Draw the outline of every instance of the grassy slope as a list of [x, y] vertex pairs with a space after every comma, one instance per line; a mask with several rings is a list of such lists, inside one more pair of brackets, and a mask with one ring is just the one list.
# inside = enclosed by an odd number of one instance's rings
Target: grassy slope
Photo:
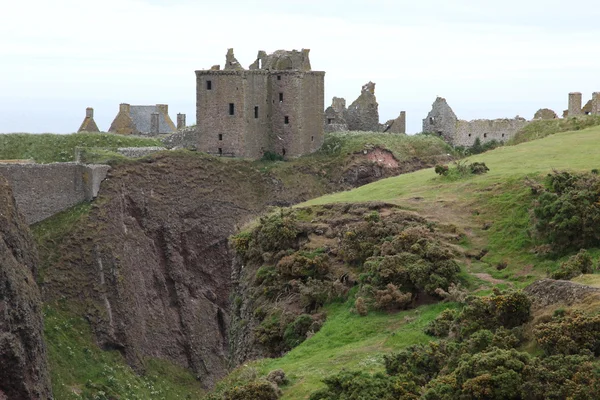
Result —
[[[469, 161], [484, 161], [491, 170], [488, 174], [454, 182], [438, 176], [430, 169], [386, 179], [356, 189], [311, 200], [304, 204], [323, 204], [334, 202], [386, 201], [417, 211], [446, 223], [453, 223], [466, 234], [463, 246], [476, 252], [485, 247], [490, 252], [480, 261], [465, 261], [465, 270], [472, 274], [486, 274], [487, 278], [473, 275], [473, 285], [483, 293], [488, 293], [491, 287], [522, 287], [556, 267], [561, 261], [536, 256], [529, 251], [535, 244], [528, 234], [529, 218], [527, 209], [531, 202], [530, 190], [523, 184], [525, 177], [539, 178], [554, 169], [588, 170], [600, 166], [600, 153], [596, 149], [600, 126], [575, 132], [559, 133], [546, 138], [514, 146], [503, 147], [487, 153], [471, 157]], [[375, 371], [382, 368], [381, 357], [387, 352], [430, 340], [422, 331], [423, 327], [447, 305], [432, 305], [394, 315], [372, 314], [366, 317], [359, 317], [350, 313], [350, 304], [329, 306], [328, 319], [321, 331], [280, 359], [259, 361], [251, 364], [261, 375], [279, 367], [290, 375], [291, 382], [284, 390], [284, 399], [306, 399], [309, 393], [322, 386], [319, 380], [344, 368]], [[500, 262], [506, 262], [509, 267], [499, 272], [495, 267]], [[597, 277], [581, 277], [586, 282], [598, 283]], [[491, 221], [491, 228], [484, 230], [482, 225]], [[597, 249], [591, 252], [597, 258], [600, 254]]]
[[104, 133], [49, 134], [31, 134], [22, 133], [18, 134], [0, 134], [0, 160], [25, 159], [32, 159], [39, 163], [62, 162], [74, 161], [74, 151], [76, 147], [104, 147], [108, 148], [121, 147], [131, 147], [162, 146], [161, 142], [153, 139]]

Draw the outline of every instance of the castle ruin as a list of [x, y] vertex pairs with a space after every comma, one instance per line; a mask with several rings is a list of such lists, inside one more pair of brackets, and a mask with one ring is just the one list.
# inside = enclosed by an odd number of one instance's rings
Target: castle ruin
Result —
[[403, 134], [406, 133], [406, 115], [405, 111], [401, 111], [399, 116], [395, 119], [389, 120], [384, 124], [379, 124], [378, 104], [375, 95], [375, 83], [369, 82], [361, 87], [361, 95], [346, 109], [346, 100], [342, 98], [334, 97], [332, 101], [332, 105], [325, 110], [324, 121], [324, 128], [325, 132], [356, 131], [383, 132]]
[[469, 147], [474, 145], [476, 140], [479, 139], [481, 144], [495, 140], [499, 142], [505, 142], [515, 135], [515, 133], [528, 124], [527, 120], [518, 116], [512, 119], [496, 119], [492, 120], [484, 119], [480, 119], [469, 121], [458, 119], [456, 115], [445, 99], [438, 96], [432, 106], [432, 109], [423, 121], [423, 132], [433, 133], [441, 137], [446, 141], [454, 146], [462, 146]]
[[563, 112], [563, 117], [568, 117], [580, 115], [600, 115], [600, 92], [592, 92], [592, 97], [582, 108], [582, 93], [578, 92], [571, 92], [568, 96], [568, 109]]
[[229, 49], [226, 56], [226, 62], [223, 70], [217, 65], [208, 70], [195, 70], [196, 78], [197, 149], [212, 154], [242, 157], [259, 158], [266, 152], [273, 152], [285, 157], [294, 157], [313, 152], [320, 148], [323, 142], [324, 71], [312, 71], [309, 59], [309, 49], [289, 51], [280, 50], [270, 54], [260, 51], [255, 62], [246, 71], [233, 55], [233, 49]]

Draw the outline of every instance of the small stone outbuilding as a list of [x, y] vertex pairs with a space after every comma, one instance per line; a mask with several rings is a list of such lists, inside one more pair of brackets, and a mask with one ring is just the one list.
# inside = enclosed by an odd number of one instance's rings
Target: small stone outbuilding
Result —
[[109, 132], [127, 135], [139, 135], [152, 136], [162, 134], [172, 133], [176, 131], [176, 127], [169, 116], [167, 104], [147, 105], [131, 105], [123, 102], [119, 107], [119, 111], [109, 128]]
[[93, 108], [89, 107], [87, 108], [86, 109], [86, 115], [80, 127], [77, 132], [100, 132], [100, 131], [97, 125], [94, 120], [93, 116], [94, 112]]

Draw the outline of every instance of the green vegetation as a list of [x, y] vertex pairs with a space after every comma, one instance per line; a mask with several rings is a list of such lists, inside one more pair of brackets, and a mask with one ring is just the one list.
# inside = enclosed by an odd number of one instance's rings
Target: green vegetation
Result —
[[398, 160], [405, 160], [415, 158], [424, 158], [430, 156], [437, 156], [445, 154], [454, 154], [453, 148], [439, 138], [434, 136], [426, 135], [399, 135], [370, 132], [339, 132], [326, 134], [324, 144], [315, 155], [325, 155], [329, 157], [342, 156], [372, 149], [377, 147], [391, 151]]
[[101, 147], [106, 148], [129, 147], [162, 146], [161, 142], [153, 139], [104, 133], [77, 133], [73, 134], [6, 134], [0, 135], [0, 160], [31, 159], [39, 163], [63, 162], [74, 161], [76, 147]]
[[542, 138], [561, 132], [576, 131], [591, 127], [600, 125], [600, 116], [594, 115], [584, 115], [580, 116], [559, 119], [545, 120], [536, 120], [522, 128], [508, 143], [508, 145], [514, 145]]
[[[572, 132], [557, 133], [555, 128], [547, 138], [513, 146], [506, 146], [469, 158], [463, 162], [482, 162], [491, 169], [486, 174], [474, 175], [458, 180], [449, 180], [429, 169], [382, 180], [356, 189], [314, 199], [300, 206], [379, 201], [395, 204], [431, 217], [460, 232], [460, 244], [465, 254], [461, 275], [469, 288], [479, 288], [478, 295], [490, 295], [492, 288], [523, 287], [535, 279], [556, 271], [575, 253], [571, 252], [557, 259], [540, 249], [545, 241], [535, 233], [535, 226], [530, 213], [540, 193], [533, 193], [531, 185], [543, 188], [545, 177], [553, 170], [588, 171], [600, 165], [600, 154], [594, 150], [600, 129], [596, 127]], [[325, 305], [327, 320], [318, 332], [281, 358], [256, 362], [250, 366], [265, 374], [272, 368], [282, 368], [290, 378], [290, 384], [283, 388], [283, 399], [301, 399], [321, 388], [328, 387], [330, 398], [351, 398], [340, 396], [339, 387], [345, 385], [359, 389], [363, 387], [387, 387], [398, 382], [396, 374], [385, 374], [382, 356], [390, 350], [398, 351], [414, 344], [425, 344], [435, 339], [425, 336], [424, 330], [442, 337], [456, 329], [455, 320], [460, 320], [456, 305], [443, 303], [391, 314], [372, 311], [362, 318], [350, 297], [347, 303]], [[495, 325], [463, 328], [465, 338], [477, 338], [483, 345], [470, 344], [478, 351], [463, 349], [463, 360], [431, 384], [430, 398], [458, 398], [460, 394], [478, 398], [518, 398], [525, 393], [531, 393], [530, 398], [537, 399], [554, 394], [559, 399], [567, 393], [577, 393], [578, 398], [593, 398], [594, 390], [598, 390], [598, 362], [593, 356], [564, 354], [540, 357], [543, 350], [530, 331], [525, 338], [523, 328], [499, 328]], [[586, 284], [600, 285], [598, 275], [584, 275], [576, 280]], [[475, 307], [474, 315], [493, 315], [495, 308]], [[583, 320], [579, 325], [598, 332], [594, 319]], [[568, 343], [566, 339], [550, 335], [560, 329], [546, 328], [548, 339]], [[594, 261], [600, 254], [598, 249], [589, 249], [588, 253]], [[390, 378], [372, 377], [369, 373], [380, 373]], [[528, 313], [524, 313], [515, 323], [522, 323]], [[450, 306], [438, 320], [434, 318]], [[338, 376], [335, 371], [349, 370]], [[505, 371], [505, 375], [499, 375], [494, 371]], [[475, 300], [471, 299], [466, 303], [473, 305]], [[461, 306], [462, 311], [472, 306]], [[410, 384], [404, 388], [410, 392]], [[411, 380], [401, 379], [405, 384]]]
[[81, 399], [107, 400], [116, 398], [139, 399], [179, 399], [196, 398], [202, 395], [201, 385], [189, 371], [158, 359], [149, 359], [144, 362], [145, 375], [141, 376], [131, 369], [118, 351], [103, 351], [95, 344], [87, 321], [80, 317], [73, 317], [54, 306], [47, 305], [44, 310], [46, 343], [48, 351], [54, 398], [58, 400]]

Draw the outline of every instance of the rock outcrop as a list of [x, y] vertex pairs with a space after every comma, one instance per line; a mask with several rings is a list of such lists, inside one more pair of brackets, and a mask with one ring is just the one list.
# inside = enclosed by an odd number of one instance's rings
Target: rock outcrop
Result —
[[533, 283], [523, 290], [532, 299], [532, 308], [537, 309], [553, 305], [568, 306], [579, 303], [591, 296], [594, 296], [600, 299], [600, 288], [598, 288], [569, 281], [548, 279], [543, 279]]
[[17, 211], [10, 187], [5, 179], [0, 175], [0, 398], [15, 399], [52, 399], [50, 381], [47, 366], [46, 348], [43, 339], [43, 325], [41, 297], [35, 279], [37, 259], [37, 251], [25, 220]]

